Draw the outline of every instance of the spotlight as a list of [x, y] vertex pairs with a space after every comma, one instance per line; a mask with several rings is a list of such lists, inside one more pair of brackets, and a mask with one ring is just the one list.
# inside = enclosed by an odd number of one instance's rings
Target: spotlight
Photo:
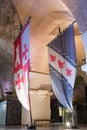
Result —
[[66, 123], [66, 126], [67, 128], [71, 128], [71, 124], [68, 120]]

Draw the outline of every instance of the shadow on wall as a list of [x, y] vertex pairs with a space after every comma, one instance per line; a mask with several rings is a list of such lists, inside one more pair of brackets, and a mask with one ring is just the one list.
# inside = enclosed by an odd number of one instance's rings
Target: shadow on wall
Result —
[[76, 78], [74, 90], [73, 97], [73, 102], [76, 102], [81, 104], [82, 102], [82, 104], [86, 102], [85, 89], [86, 83], [84, 79], [83, 79], [79, 74]]
[[6, 93], [10, 92], [14, 92], [14, 87], [13, 74], [13, 70], [11, 66], [7, 66], [4, 70], [5, 71], [1, 73], [0, 76], [0, 84], [2, 95], [6, 96], [7, 94]]

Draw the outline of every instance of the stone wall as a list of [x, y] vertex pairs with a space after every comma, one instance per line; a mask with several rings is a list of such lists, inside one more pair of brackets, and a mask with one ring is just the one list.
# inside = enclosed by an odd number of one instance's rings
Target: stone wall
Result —
[[13, 44], [18, 35], [20, 31], [20, 21], [17, 13], [13, 4], [11, 0], [0, 0], [0, 86], [2, 90], [1, 90], [5, 96], [5, 92], [8, 91], [14, 91], [13, 76], [13, 54], [14, 56], [13, 51], [14, 51], [13, 48]]

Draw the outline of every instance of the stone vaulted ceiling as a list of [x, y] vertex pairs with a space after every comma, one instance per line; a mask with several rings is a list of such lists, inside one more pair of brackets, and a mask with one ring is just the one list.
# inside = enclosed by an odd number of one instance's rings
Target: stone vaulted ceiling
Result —
[[[31, 71], [36, 72], [47, 74], [49, 74], [48, 63], [48, 56], [47, 47], [46, 45], [54, 38], [59, 34], [59, 28], [58, 30], [59, 26], [62, 32], [67, 26], [69, 26], [75, 19], [75, 18], [72, 13], [67, 7], [61, 0], [14, 0], [0, 0], [0, 72], [1, 74], [11, 70], [13, 73], [13, 44], [20, 31], [20, 25], [22, 25], [22, 27], [30, 15], [32, 17], [30, 23], [30, 53], [31, 61], [30, 65], [31, 67]], [[85, 54], [84, 49], [81, 38], [81, 34], [78, 28], [77, 23], [74, 24], [75, 34], [75, 39], [77, 58], [77, 76], [81, 76], [84, 81], [84, 84], [81, 86], [86, 86], [87, 81], [85, 73], [81, 71], [80, 67], [84, 62], [81, 60], [85, 58]]]
[[17, 14], [13, 5], [11, 1], [9, 0], [1, 0], [0, 3], [0, 71], [2, 71], [4, 67], [8, 65], [8, 64], [11, 65], [13, 64], [13, 44], [16, 37], [18, 36], [20, 28], [20, 24]]

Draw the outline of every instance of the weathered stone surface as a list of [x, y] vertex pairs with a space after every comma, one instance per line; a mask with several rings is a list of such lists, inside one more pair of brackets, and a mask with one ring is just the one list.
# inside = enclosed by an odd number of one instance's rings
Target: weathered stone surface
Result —
[[[11, 0], [0, 0], [0, 86], [2, 89], [4, 95], [5, 93], [5, 91], [12, 91], [14, 90], [13, 79], [13, 50], [14, 52], [13, 48], [13, 44], [15, 40], [19, 33], [20, 29], [20, 24], [18, 16], [13, 4]], [[2, 81], [5, 81], [5, 84], [3, 85]], [[6, 89], [6, 85], [9, 85], [8, 89], [7, 87]]]

